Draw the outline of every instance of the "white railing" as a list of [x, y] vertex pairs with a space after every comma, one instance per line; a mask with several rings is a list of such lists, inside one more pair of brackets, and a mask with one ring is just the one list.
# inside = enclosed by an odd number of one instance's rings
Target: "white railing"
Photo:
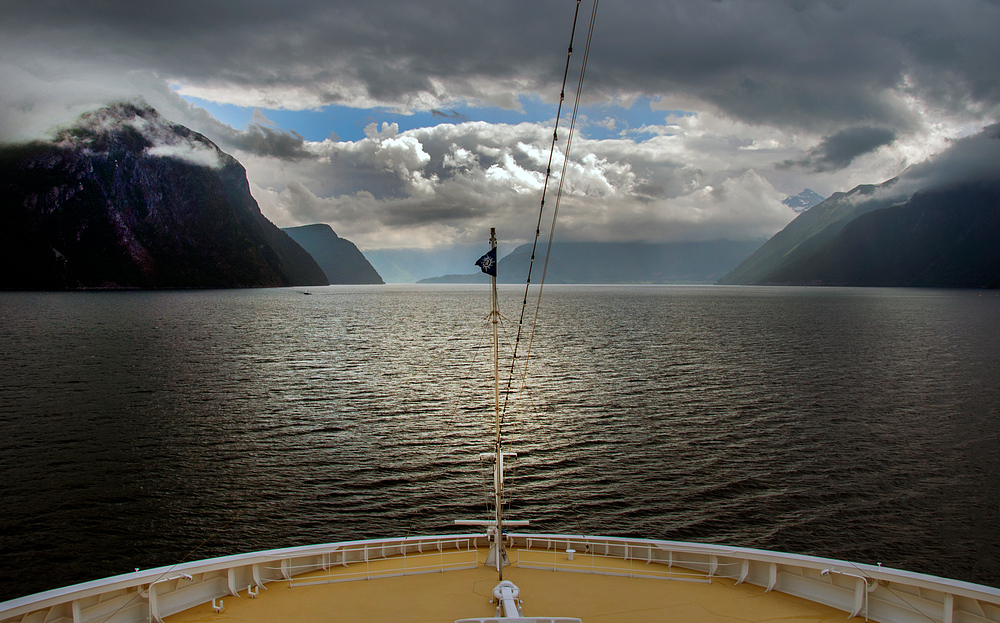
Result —
[[[509, 538], [514, 547], [522, 547], [518, 557], [528, 562], [519, 566], [577, 572], [710, 581], [714, 578], [726, 578], [763, 587], [765, 592], [778, 591], [843, 610], [851, 617], [857, 616], [888, 623], [1000, 623], [1000, 590], [976, 584], [877, 566], [823, 558], [744, 548], [670, 541], [558, 535], [510, 534]], [[697, 574], [675, 576], [674, 568], [687, 569]], [[574, 549], [574, 561], [569, 561], [566, 552]], [[614, 563], [601, 564], [602, 559], [616, 559]], [[620, 561], [629, 561], [625, 568]]]
[[[634, 557], [636, 547], [625, 544], [623, 557], [593, 548], [586, 540], [562, 539], [558, 541], [545, 541], [546, 550], [534, 549], [526, 544], [533, 541], [535, 545], [539, 545], [539, 539], [526, 539], [525, 547], [517, 551], [516, 567], [521, 568], [631, 577], [710, 583], [712, 576], [692, 570], [697, 560], [673, 560], [672, 551], [667, 561], [653, 560], [646, 556]], [[650, 548], [642, 548], [642, 554], [648, 553]]]
[[[340, 581], [331, 572], [329, 577], [310, 577], [309, 573], [322, 570], [331, 571], [333, 566], [347, 567], [345, 578], [355, 580], [473, 568], [477, 566], [479, 541], [486, 543], [485, 535], [461, 534], [343, 542], [272, 550], [186, 563], [131, 573], [52, 590], [0, 603], [0, 623], [26, 622], [121, 623], [162, 622], [166, 616], [226, 597], [252, 596], [270, 582], [287, 581], [292, 585]], [[403, 569], [373, 570], [373, 561], [401, 556], [414, 559], [414, 564]], [[303, 574], [310, 579], [294, 580]]]
[[[479, 553], [475, 543], [478, 539], [465, 537], [434, 540], [429, 543], [421, 539], [415, 543], [391, 541], [352, 547], [344, 547], [324, 555], [319, 563], [323, 573], [318, 573], [315, 563], [293, 565], [287, 557], [280, 556], [282, 564], [277, 568], [288, 581], [291, 587], [360, 580], [364, 580], [477, 568], [479, 564]], [[393, 565], [386, 567], [373, 566], [373, 562], [394, 558]]]
[[[508, 545], [517, 550], [518, 566], [574, 572], [707, 581], [723, 578], [797, 596], [836, 608], [849, 614], [887, 623], [1000, 623], [1000, 590], [975, 584], [880, 567], [829, 559], [742, 548], [666, 541], [581, 536], [514, 533], [507, 535]], [[477, 566], [479, 545], [488, 543], [483, 535], [463, 534], [344, 542], [251, 553], [147, 570], [40, 593], [0, 603], [0, 623], [134, 623], [154, 621], [197, 605], [232, 596], [248, 597], [275, 581], [287, 581], [290, 586], [446, 571]], [[572, 561], [565, 550], [575, 550]]]

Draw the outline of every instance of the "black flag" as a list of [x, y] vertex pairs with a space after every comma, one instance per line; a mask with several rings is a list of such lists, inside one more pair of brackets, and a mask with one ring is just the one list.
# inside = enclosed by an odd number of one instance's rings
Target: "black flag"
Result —
[[483, 273], [496, 277], [497, 273], [496, 248], [493, 248], [486, 254], [481, 257], [475, 264], [480, 267]]

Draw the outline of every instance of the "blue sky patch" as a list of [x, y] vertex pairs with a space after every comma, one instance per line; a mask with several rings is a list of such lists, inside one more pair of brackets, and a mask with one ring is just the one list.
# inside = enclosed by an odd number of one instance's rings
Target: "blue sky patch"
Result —
[[[468, 121], [484, 121], [490, 123], [516, 124], [526, 122], [549, 122], [556, 113], [556, 106], [542, 102], [536, 98], [521, 97], [522, 110], [511, 110], [494, 107], [479, 107], [465, 106], [406, 114], [382, 108], [360, 109], [336, 105], [329, 105], [319, 109], [304, 110], [260, 109], [261, 114], [282, 130], [295, 132], [310, 141], [321, 141], [334, 137], [342, 141], [356, 141], [365, 138], [364, 129], [368, 124], [397, 123], [401, 131], [438, 125], [442, 123], [460, 123]], [[663, 125], [666, 117], [671, 113], [690, 114], [682, 111], [651, 110], [649, 98], [637, 98], [629, 108], [611, 105], [600, 105], [580, 109], [585, 120], [578, 123], [581, 134], [591, 139], [611, 139], [625, 136], [642, 139], [635, 131], [644, 126]], [[208, 111], [219, 120], [237, 129], [244, 130], [254, 121], [254, 108], [214, 102], [185, 95], [185, 100]], [[572, 103], [568, 101], [563, 109], [564, 118], [568, 119]]]

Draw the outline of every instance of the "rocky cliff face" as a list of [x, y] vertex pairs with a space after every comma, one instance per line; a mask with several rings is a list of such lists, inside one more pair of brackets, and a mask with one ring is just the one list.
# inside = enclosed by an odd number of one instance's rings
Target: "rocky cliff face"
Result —
[[323, 271], [305, 251], [263, 216], [250, 193], [244, 168], [205, 137], [161, 118], [152, 108], [121, 103], [83, 116], [77, 125], [57, 134], [54, 141], [0, 147], [0, 260], [5, 268], [0, 275], [0, 288], [15, 289], [250, 287], [327, 284]]

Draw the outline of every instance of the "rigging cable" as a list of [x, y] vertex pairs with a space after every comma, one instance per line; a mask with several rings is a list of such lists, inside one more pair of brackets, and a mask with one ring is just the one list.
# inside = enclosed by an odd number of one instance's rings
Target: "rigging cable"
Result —
[[[574, 16], [560, 96], [542, 193], [535, 233], [529, 264], [522, 306], [507, 385], [505, 390], [502, 416], [506, 415], [507, 408], [512, 386], [517, 358], [517, 350], [520, 342], [531, 281], [531, 275], [534, 264], [547, 191], [552, 172], [552, 164], [558, 139], [558, 129], [570, 66], [581, 0], [577, 0]], [[542, 291], [544, 284], [565, 177], [581, 98], [584, 79], [599, 1], [594, 0], [581, 65], [578, 83], [562, 167], [557, 188], [556, 198], [545, 256], [531, 331], [529, 335], [528, 345], [521, 371], [521, 386], [523, 391], [541, 300]]]
[[514, 376], [514, 369], [517, 358], [517, 348], [520, 342], [532, 274], [545, 204], [545, 199], [551, 177], [551, 167], [558, 139], [558, 128], [565, 96], [566, 86], [570, 68], [581, 0], [577, 0], [571, 30], [566, 60], [551, 142], [550, 149], [542, 191], [537, 223], [530, 257], [525, 286], [525, 290], [511, 362], [511, 368], [504, 394], [504, 403], [501, 415], [501, 422], [506, 412]]

